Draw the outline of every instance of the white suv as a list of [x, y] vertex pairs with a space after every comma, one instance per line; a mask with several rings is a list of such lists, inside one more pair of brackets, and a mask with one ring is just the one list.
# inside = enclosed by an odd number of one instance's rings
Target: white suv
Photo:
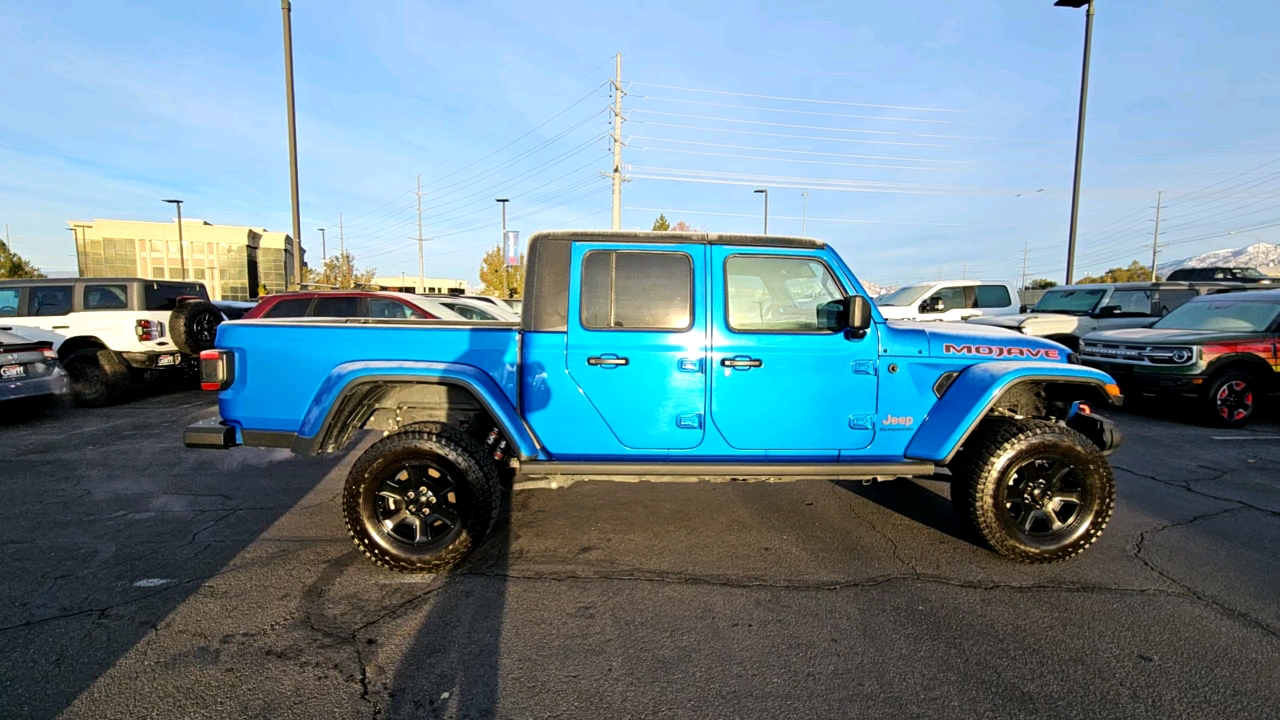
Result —
[[22, 334], [53, 342], [61, 362], [71, 377], [73, 392], [79, 404], [93, 406], [108, 404], [120, 399], [132, 380], [152, 382], [196, 376], [199, 351], [212, 348], [223, 314], [210, 302], [202, 282], [171, 282], [132, 278], [72, 278], [52, 279], [0, 280], [0, 329], [13, 328]]
[[874, 300], [884, 318], [891, 320], [945, 321], [958, 321], [980, 316], [1014, 315], [1020, 310], [1017, 291], [1011, 283], [970, 280], [952, 280], [922, 283], [903, 286]]

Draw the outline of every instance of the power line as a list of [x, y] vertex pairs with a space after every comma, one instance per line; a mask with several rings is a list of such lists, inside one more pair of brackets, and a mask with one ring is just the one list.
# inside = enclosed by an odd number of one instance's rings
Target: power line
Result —
[[975, 114], [1010, 114], [997, 111], [985, 111], [944, 108], [877, 104], [848, 101], [801, 98], [709, 89], [685, 87], [635, 81], [634, 85], [664, 89], [752, 98], [801, 102], [829, 105], [917, 111], [924, 112], [945, 112]]
[[912, 122], [934, 124], [952, 124], [951, 120], [924, 118], [910, 118], [891, 116], [857, 115], [857, 114], [810, 111], [786, 108], [776, 108], [692, 100], [684, 100], [652, 96], [639, 96], [639, 99], [729, 108], [781, 113], [882, 121]]

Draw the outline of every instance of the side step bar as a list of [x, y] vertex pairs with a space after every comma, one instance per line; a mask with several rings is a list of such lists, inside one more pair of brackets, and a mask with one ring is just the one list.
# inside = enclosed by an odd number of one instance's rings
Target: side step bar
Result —
[[[822, 463], [818, 464], [766, 463], [693, 463], [671, 462], [639, 463], [614, 463], [555, 461], [526, 461], [519, 463], [518, 474], [529, 477], [557, 478], [566, 476], [576, 478], [634, 480], [640, 477], [654, 481], [688, 482], [696, 478], [727, 480], [760, 480], [783, 481], [810, 479], [886, 480], [902, 477], [928, 477], [935, 473], [935, 464], [928, 462], [873, 463]], [[548, 486], [561, 486], [568, 483], [554, 483]]]

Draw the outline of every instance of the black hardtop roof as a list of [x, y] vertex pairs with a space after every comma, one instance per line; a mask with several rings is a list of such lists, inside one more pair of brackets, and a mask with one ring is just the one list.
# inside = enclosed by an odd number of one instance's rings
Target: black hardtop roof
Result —
[[622, 243], [653, 244], [680, 244], [750, 245], [767, 247], [808, 248], [816, 249], [827, 247], [825, 242], [812, 238], [776, 235], [731, 234], [717, 233], [656, 231], [625, 230], [554, 230], [534, 232], [529, 239], [530, 244], [543, 240], [571, 240]]
[[1193, 299], [1187, 302], [1256, 302], [1280, 304], [1280, 289], [1270, 289], [1268, 290], [1251, 290], [1222, 294], [1205, 295]]
[[90, 282], [96, 284], [119, 283], [152, 283], [180, 285], [187, 284], [203, 284], [203, 281], [194, 279], [182, 280], [175, 280], [155, 279], [136, 277], [68, 277], [62, 278], [58, 277], [50, 278], [0, 279], [0, 286], [16, 286], [62, 284], [73, 284], [79, 282]]

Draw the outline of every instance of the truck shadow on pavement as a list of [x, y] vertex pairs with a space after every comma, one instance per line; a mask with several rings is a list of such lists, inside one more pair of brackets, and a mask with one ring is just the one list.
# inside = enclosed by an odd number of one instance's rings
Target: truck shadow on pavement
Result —
[[[949, 498], [931, 488], [908, 479], [900, 479], [895, 481], [866, 484], [859, 481], [834, 481], [834, 485], [852, 494], [859, 496], [884, 508], [948, 536], [962, 540], [978, 547], [983, 547], [960, 529]], [[948, 481], [945, 475], [936, 480], [923, 481], [934, 486]]]
[[8, 450], [0, 471], [0, 579], [0, 703], [5, 717], [51, 717], [63, 710], [204, 585], [309, 493], [343, 458], [293, 458], [285, 451], [242, 449], [215, 454], [182, 448], [181, 427], [207, 414], [213, 400], [185, 392], [144, 399], [121, 408], [81, 409], [20, 427], [0, 428], [0, 444]]

